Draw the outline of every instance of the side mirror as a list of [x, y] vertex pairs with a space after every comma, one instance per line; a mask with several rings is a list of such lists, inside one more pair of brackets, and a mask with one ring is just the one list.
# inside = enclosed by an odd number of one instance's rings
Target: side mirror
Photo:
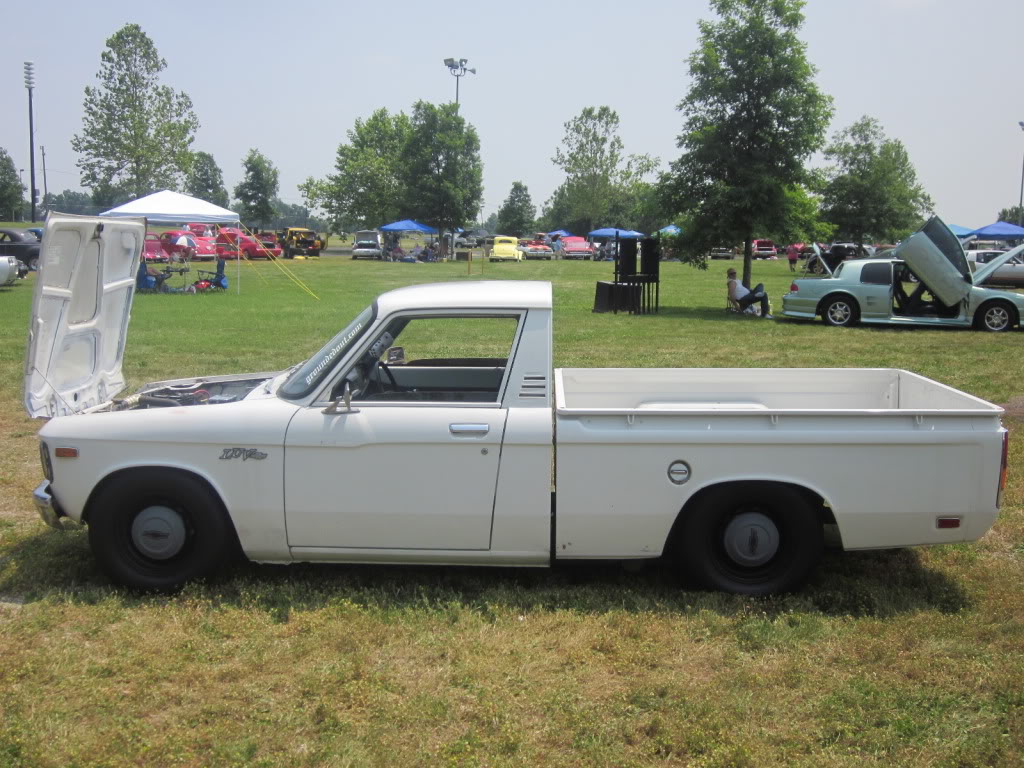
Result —
[[[321, 412], [326, 415], [334, 415], [359, 413], [359, 409], [353, 409], [351, 406], [351, 389], [350, 384], [347, 380], [344, 385], [342, 397], [336, 398], [325, 408]], [[343, 401], [344, 409], [339, 408], [339, 401]]]

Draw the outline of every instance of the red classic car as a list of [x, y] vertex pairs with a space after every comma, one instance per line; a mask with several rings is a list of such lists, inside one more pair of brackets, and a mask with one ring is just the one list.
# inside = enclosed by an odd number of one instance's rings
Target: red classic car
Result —
[[574, 236], [565, 236], [560, 239], [562, 259], [592, 259], [594, 255], [594, 249], [592, 244], [587, 241], [582, 237]]
[[164, 249], [172, 258], [198, 260], [214, 260], [217, 256], [214, 238], [197, 237], [189, 230], [173, 230], [163, 233], [160, 237]]
[[217, 225], [201, 223], [187, 223], [184, 228], [189, 231], [195, 236], [213, 239], [217, 236]]
[[240, 248], [243, 258], [252, 259], [256, 258], [277, 259], [281, 254], [281, 249], [271, 240], [257, 240], [241, 231], [240, 229], [231, 227], [221, 227], [216, 240], [217, 254], [219, 258], [228, 259], [237, 259]]
[[165, 248], [160, 235], [156, 233], [148, 232], [145, 237], [143, 251], [143, 257], [146, 262], [167, 262], [169, 259], [169, 255]]

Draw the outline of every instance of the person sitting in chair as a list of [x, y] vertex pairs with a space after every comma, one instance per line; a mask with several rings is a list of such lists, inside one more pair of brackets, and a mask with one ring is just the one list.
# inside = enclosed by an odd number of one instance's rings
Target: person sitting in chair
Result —
[[727, 271], [727, 284], [729, 300], [738, 311], [742, 312], [759, 300], [762, 318], [772, 318], [768, 296], [763, 285], [759, 283], [752, 291], [747, 288], [737, 279], [735, 269], [730, 267]]

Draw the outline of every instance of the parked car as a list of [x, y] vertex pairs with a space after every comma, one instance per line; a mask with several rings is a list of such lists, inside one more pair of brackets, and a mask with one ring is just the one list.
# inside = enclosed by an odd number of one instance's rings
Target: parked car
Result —
[[327, 247], [327, 235], [319, 235], [315, 232], [306, 228], [298, 227], [290, 227], [278, 233], [284, 257], [289, 259], [298, 256], [310, 256], [319, 257], [322, 250]]
[[924, 227], [891, 251], [892, 257], [845, 261], [827, 278], [795, 280], [783, 298], [783, 316], [795, 318], [813, 318], [819, 315], [827, 325], [848, 326], [857, 323], [903, 325], [973, 327], [994, 332], [1005, 331], [1019, 325], [1024, 306], [1024, 295], [1009, 291], [980, 287], [996, 270], [1024, 252], [1024, 245], [994, 258], [973, 273], [959, 241], [940, 219], [933, 217]]
[[756, 259], [770, 259], [777, 258], [778, 250], [773, 241], [766, 239], [755, 239], [752, 243], [752, 256]]
[[281, 255], [282, 251], [276, 244], [260, 242], [239, 229], [231, 227], [220, 227], [216, 240], [216, 253], [218, 258], [229, 260], [238, 258], [241, 250], [242, 258], [249, 259], [264, 258], [269, 260], [275, 259]]
[[13, 284], [28, 271], [26, 266], [14, 256], [8, 255], [4, 255], [0, 257], [0, 286], [5, 287], [9, 286]]
[[[38, 434], [43, 478], [32, 497], [44, 523], [62, 529], [62, 518], [85, 523], [96, 562], [116, 583], [143, 590], [169, 590], [210, 574], [238, 550], [255, 561], [549, 566], [561, 561], [662, 559], [685, 575], [687, 585], [752, 595], [795, 590], [814, 570], [826, 545], [850, 550], [948, 544], [982, 538], [997, 519], [1007, 477], [1007, 436], [1000, 407], [908, 371], [889, 369], [552, 369], [552, 286], [533, 281], [470, 281], [404, 287], [380, 295], [319, 351], [285, 371], [155, 381], [124, 398], [122, 363], [132, 299], [131, 276], [144, 232], [143, 221], [92, 222], [49, 217], [46, 239], [64, 246], [54, 252], [59, 267], [34, 296], [23, 402], [30, 416], [49, 418]], [[96, 307], [88, 324], [70, 307]], [[87, 292], [73, 298], [61, 287], [69, 283]]]
[[490, 261], [521, 261], [523, 256], [522, 252], [519, 248], [519, 243], [517, 238], [508, 236], [494, 236], [493, 246], [488, 257]]
[[190, 231], [194, 235], [198, 237], [213, 238], [215, 239], [218, 231], [218, 226], [205, 223], [187, 223], [183, 229]]
[[151, 232], [146, 232], [143, 248], [143, 258], [148, 262], [167, 262], [169, 259], [169, 252], [165, 250], [164, 243], [159, 234]]
[[595, 251], [592, 244], [582, 237], [576, 236], [564, 236], [560, 238], [561, 246], [561, 259], [580, 259], [589, 260], [593, 259]]
[[545, 260], [552, 260], [554, 253], [552, 246], [540, 239], [520, 239], [517, 244], [524, 259]]
[[[164, 248], [171, 260], [184, 259], [190, 247], [194, 252], [189, 259], [200, 261], [214, 261], [217, 257], [216, 238], [197, 237], [188, 229], [183, 230], [173, 230], [162, 233], [160, 238]], [[179, 242], [183, 238], [188, 238], [193, 245], [186, 245]]]
[[[993, 285], [1017, 287], [1024, 287], [1024, 257], [1018, 255], [1007, 261], [988, 276], [984, 285]], [[1002, 257], [1005, 251], [1001, 250], [967, 250], [966, 256], [972, 272], [976, 273], [978, 269], [996, 259]]]
[[383, 258], [383, 236], [379, 231], [375, 230], [356, 231], [354, 238], [352, 253], [352, 260], [362, 258], [375, 259], [379, 260]]
[[35, 233], [27, 229], [17, 228], [0, 228], [0, 255], [9, 255], [13, 256], [22, 262], [26, 268], [33, 271], [38, 269], [41, 245], [40, 240]]
[[721, 260], [726, 259], [734, 259], [736, 255], [735, 250], [732, 248], [721, 246], [711, 248], [708, 254], [708, 258]]

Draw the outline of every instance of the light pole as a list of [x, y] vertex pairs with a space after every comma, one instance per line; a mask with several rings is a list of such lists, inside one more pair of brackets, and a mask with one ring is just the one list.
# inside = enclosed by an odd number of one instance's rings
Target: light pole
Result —
[[36, 193], [35, 170], [34, 145], [33, 102], [34, 78], [34, 63], [28, 60], [24, 65], [24, 78], [25, 86], [28, 91], [29, 119], [30, 157], [30, 187], [31, 213], [31, 220], [34, 224], [36, 218]]
[[[1018, 219], [1019, 217], [1018, 225], [1024, 227], [1024, 158], [1022, 158], [1022, 167], [1021, 188], [1018, 209]], [[1024, 131], [1024, 121], [1019, 121], [1018, 125], [1021, 127], [1022, 131]]]
[[456, 107], [456, 111], [458, 111], [459, 99], [459, 79], [468, 73], [476, 74], [476, 68], [466, 68], [468, 60], [464, 58], [459, 59], [447, 58], [444, 61], [445, 66], [448, 67], [450, 74], [456, 78], [456, 97], [455, 101]]

